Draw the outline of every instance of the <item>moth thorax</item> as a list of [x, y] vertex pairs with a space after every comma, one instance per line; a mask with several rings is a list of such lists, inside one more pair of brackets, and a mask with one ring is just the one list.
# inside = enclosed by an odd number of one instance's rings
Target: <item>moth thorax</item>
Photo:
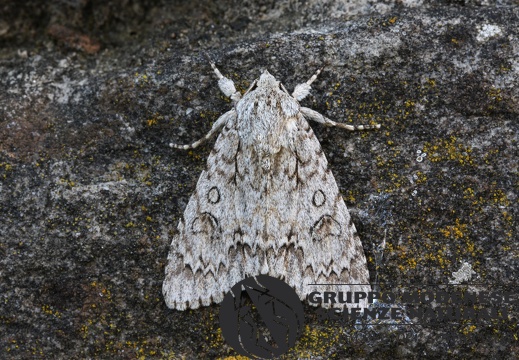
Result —
[[269, 171], [271, 167], [271, 164], [270, 157], [263, 157], [261, 160], [261, 166], [264, 171]]

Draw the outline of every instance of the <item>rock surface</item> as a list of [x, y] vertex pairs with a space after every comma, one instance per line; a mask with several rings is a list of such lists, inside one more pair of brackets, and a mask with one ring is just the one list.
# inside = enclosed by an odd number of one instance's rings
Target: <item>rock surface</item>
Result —
[[[219, 334], [217, 305], [187, 312], [169, 311], [162, 300], [161, 285], [169, 243], [213, 143], [189, 152], [167, 148], [169, 141], [188, 143], [203, 136], [215, 120], [231, 106], [221, 94], [203, 54], [205, 50], [242, 91], [266, 68], [290, 89], [325, 66], [304, 104], [339, 122], [383, 124], [378, 132], [350, 133], [313, 125], [363, 241], [373, 282], [379, 282], [381, 290], [423, 288], [423, 284], [479, 283], [462, 287], [474, 291], [509, 291], [517, 295], [518, 245], [519, 26], [518, 1], [321, 1], [241, 2], [89, 1], [71, 0], [48, 6], [36, 1], [9, 1], [0, 7], [0, 189], [0, 358], [223, 358], [236, 355]], [[518, 358], [517, 305], [505, 305], [509, 315], [500, 321], [408, 326], [376, 326], [356, 332], [351, 326], [318, 323], [312, 309], [308, 309], [308, 325], [300, 341], [285, 358], [503, 358]]]

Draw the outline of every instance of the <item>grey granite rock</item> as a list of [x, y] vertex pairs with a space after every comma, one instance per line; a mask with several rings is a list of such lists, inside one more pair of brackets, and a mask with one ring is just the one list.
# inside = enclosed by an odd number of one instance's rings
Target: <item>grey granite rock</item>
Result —
[[[181, 313], [166, 308], [160, 290], [170, 240], [213, 143], [195, 151], [172, 150], [166, 146], [170, 141], [189, 143], [205, 134], [217, 117], [231, 107], [221, 94], [202, 51], [207, 51], [225, 75], [231, 77], [242, 91], [265, 67], [290, 89], [325, 66], [304, 104], [339, 122], [382, 123], [379, 132], [349, 133], [312, 124], [355, 221], [367, 255], [372, 279], [383, 290], [424, 288], [423, 284], [479, 283], [462, 287], [472, 291], [510, 291], [517, 296], [518, 252], [519, 12], [518, 1], [323, 1], [240, 2], [86, 1], [61, 1], [48, 6], [35, 1], [4, 3], [0, 20], [0, 298], [0, 358], [223, 358], [237, 355], [224, 342], [218, 329], [218, 305]], [[319, 322], [313, 309], [307, 309], [308, 325], [299, 343], [285, 358], [518, 358], [517, 305], [498, 305], [509, 311], [501, 321], [408, 326], [393, 323], [362, 329]]]

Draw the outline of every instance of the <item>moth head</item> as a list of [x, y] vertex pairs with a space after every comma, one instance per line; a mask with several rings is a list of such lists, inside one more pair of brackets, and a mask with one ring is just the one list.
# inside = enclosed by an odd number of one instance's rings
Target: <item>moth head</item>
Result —
[[280, 81], [276, 80], [276, 78], [272, 75], [266, 70], [265, 70], [258, 79], [254, 80], [254, 81], [244, 94], [247, 94], [253, 92], [258, 88], [266, 89], [279, 90], [288, 94], [288, 92]]
[[261, 75], [259, 79], [255, 82], [255, 86], [251, 86], [251, 91], [258, 87], [281, 90], [283, 92], [287, 94], [289, 94], [288, 92], [281, 82], [276, 80], [274, 76], [272, 76], [266, 69]]
[[279, 86], [280, 82], [276, 80], [274, 76], [272, 76], [266, 69], [261, 75], [257, 83], [258, 88], [259, 87], [272, 88], [279, 88]]

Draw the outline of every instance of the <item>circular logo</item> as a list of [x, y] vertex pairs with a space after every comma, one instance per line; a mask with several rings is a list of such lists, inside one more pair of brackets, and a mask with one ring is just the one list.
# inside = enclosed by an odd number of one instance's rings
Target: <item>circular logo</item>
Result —
[[286, 283], [278, 279], [265, 275], [247, 278], [234, 285], [229, 293], [225, 296], [220, 309], [219, 320], [223, 337], [239, 354], [253, 358], [258, 357], [268, 359], [285, 354], [295, 343], [302, 331], [304, 323], [303, 305], [294, 290]]

